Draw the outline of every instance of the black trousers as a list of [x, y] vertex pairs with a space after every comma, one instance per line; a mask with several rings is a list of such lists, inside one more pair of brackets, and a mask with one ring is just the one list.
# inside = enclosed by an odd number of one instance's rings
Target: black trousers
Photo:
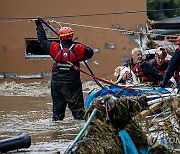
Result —
[[180, 92], [180, 80], [177, 84], [178, 92], [179, 94]]
[[69, 81], [57, 81], [51, 80], [51, 94], [53, 102], [53, 119], [54, 121], [59, 120], [63, 120], [63, 119], [65, 116], [65, 111], [68, 104], [68, 107], [71, 111], [74, 118], [75, 119], [79, 119], [79, 120], [83, 119], [85, 112], [84, 106], [84, 102], [82, 90], [82, 84], [80, 80], [72, 82], [73, 81], [67, 82]]

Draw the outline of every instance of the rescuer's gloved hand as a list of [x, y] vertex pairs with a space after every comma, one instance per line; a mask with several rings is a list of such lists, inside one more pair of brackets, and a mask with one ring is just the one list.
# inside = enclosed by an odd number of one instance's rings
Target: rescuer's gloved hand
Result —
[[85, 51], [85, 46], [83, 44], [79, 44], [79, 43], [74, 46], [74, 51], [76, 56], [78, 60], [80, 60], [84, 57]]
[[159, 85], [159, 87], [164, 88], [166, 87], [167, 83], [166, 83], [162, 81]]
[[43, 23], [42, 22], [42, 18], [38, 16], [35, 21], [36, 25]]

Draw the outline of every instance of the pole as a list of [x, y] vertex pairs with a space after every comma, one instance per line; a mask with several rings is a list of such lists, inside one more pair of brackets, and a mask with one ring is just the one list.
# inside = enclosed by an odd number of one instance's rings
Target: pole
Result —
[[57, 31], [49, 24], [48, 25], [47, 21], [44, 21], [46, 20], [42, 18], [42, 23], [44, 24], [52, 31], [59, 37], [59, 35]]
[[79, 133], [69, 147], [65, 152], [65, 154], [70, 154], [73, 147], [76, 143], [78, 141], [79, 141], [82, 136], [89, 125], [93, 118], [96, 114], [98, 109], [96, 107], [92, 112], [86, 123]]

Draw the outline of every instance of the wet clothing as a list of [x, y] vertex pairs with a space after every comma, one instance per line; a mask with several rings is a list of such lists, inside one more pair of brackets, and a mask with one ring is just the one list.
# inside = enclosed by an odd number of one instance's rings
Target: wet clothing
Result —
[[174, 76], [175, 81], [178, 83], [180, 80], [180, 67], [179, 70], [175, 71]]
[[[178, 72], [180, 71], [180, 47], [176, 49], [175, 52], [170, 61], [165, 75], [163, 81], [161, 85], [163, 87], [165, 87], [172, 76], [174, 75], [175, 71], [179, 74]], [[179, 78], [176, 78], [177, 85], [179, 86], [179, 90], [180, 88], [180, 82]]]
[[[53, 41], [52, 42], [47, 40], [46, 34], [42, 25], [40, 22], [36, 22], [36, 26], [37, 35], [39, 43], [41, 46], [55, 61], [52, 67], [51, 91], [51, 93], [53, 104], [53, 120], [62, 120], [65, 116], [65, 112], [67, 104], [69, 106], [68, 107], [71, 111], [74, 118], [77, 119], [83, 119], [83, 117], [85, 113], [84, 106], [84, 102], [82, 90], [82, 84], [80, 78], [80, 72], [72, 68], [70, 64], [66, 62], [67, 60], [72, 62], [75, 65], [79, 67], [80, 65], [80, 61], [86, 60], [92, 57], [94, 53], [92, 49], [78, 42], [75, 42], [71, 40], [63, 40], [62, 39], [61, 44]], [[84, 56], [76, 56], [75, 52], [74, 52], [76, 43], [77, 44], [85, 48], [82, 48], [83, 53], [82, 55]], [[70, 52], [72, 52], [75, 57], [71, 58], [70, 57], [66, 59], [66, 56], [70, 56]], [[79, 47], [76, 47], [76, 54], [78, 51]], [[66, 51], [60, 51], [64, 49], [65, 47]], [[62, 58], [63, 55], [65, 55], [65, 58]], [[77, 60], [71, 60], [74, 59], [77, 58]]]
[[148, 62], [144, 61], [140, 62], [142, 63], [134, 64], [132, 59], [131, 59], [125, 63], [124, 66], [128, 67], [133, 71], [136, 76], [139, 83], [152, 82], [157, 83], [163, 79], [163, 76], [160, 71], [158, 71], [155, 67], [151, 65]]
[[169, 60], [165, 59], [162, 65], [158, 65], [155, 59], [152, 59], [148, 62], [152, 65], [157, 69], [164, 75], [168, 66]]

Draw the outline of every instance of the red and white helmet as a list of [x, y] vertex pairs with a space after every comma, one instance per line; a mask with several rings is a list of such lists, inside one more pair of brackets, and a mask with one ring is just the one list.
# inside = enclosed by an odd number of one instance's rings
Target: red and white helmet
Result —
[[155, 52], [155, 54], [159, 57], [165, 58], [167, 55], [167, 50], [166, 49], [162, 47], [158, 47]]
[[69, 27], [62, 27], [59, 31], [58, 33], [61, 39], [64, 40], [71, 40], [73, 37], [73, 30]]

